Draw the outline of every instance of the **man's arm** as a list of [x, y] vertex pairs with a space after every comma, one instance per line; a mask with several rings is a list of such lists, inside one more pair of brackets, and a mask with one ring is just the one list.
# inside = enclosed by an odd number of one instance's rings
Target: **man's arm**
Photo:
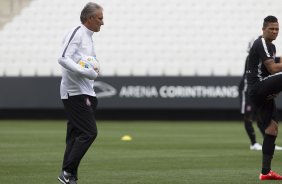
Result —
[[89, 68], [85, 68], [74, 62], [71, 58], [67, 57], [60, 57], [58, 61], [60, 65], [69, 70], [79, 75], [81, 75], [91, 80], [93, 80], [97, 78], [98, 74], [94, 69]]
[[75, 52], [79, 49], [80, 45], [80, 39], [79, 35], [75, 35], [69, 44], [65, 43], [66, 46], [64, 47], [67, 47], [62, 55], [58, 60], [59, 64], [65, 68], [66, 69], [78, 75], [80, 75], [87, 78], [91, 80], [93, 80], [97, 78], [98, 74], [94, 69], [89, 68], [85, 68], [81, 66], [74, 61], [73, 60], [71, 56], [73, 56]]
[[274, 74], [280, 72], [282, 72], [282, 61], [280, 56], [280, 62], [278, 63], [276, 63], [274, 59], [266, 59], [268, 60], [264, 61], [264, 64], [267, 69], [269, 73]]

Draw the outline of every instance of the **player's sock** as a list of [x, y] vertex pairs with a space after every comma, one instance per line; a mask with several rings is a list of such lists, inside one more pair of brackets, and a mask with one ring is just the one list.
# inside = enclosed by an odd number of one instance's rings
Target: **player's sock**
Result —
[[275, 144], [276, 136], [271, 135], [267, 134], [265, 134], [262, 149], [263, 156], [262, 165], [262, 174], [268, 174], [271, 169], [271, 162], [274, 152], [275, 148]]
[[267, 155], [263, 155], [263, 164], [262, 168], [261, 173], [265, 175], [269, 173], [271, 169], [271, 164], [272, 156]]
[[254, 129], [252, 125], [252, 121], [248, 120], [245, 120], [244, 123], [245, 128], [248, 135], [250, 139], [252, 145], [254, 145], [256, 142], [256, 138]]

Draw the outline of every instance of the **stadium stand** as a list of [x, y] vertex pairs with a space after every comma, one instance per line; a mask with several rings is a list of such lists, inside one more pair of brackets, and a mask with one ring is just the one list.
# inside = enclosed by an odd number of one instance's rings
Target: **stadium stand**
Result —
[[[125, 0], [121, 1], [109, 0], [105, 1], [97, 0], [104, 8], [104, 18], [105, 24], [101, 32], [95, 34], [94, 38], [98, 57], [101, 63], [101, 74], [105, 76], [238, 76], [242, 74], [246, 53], [246, 45], [250, 39], [259, 35], [263, 18], [272, 13], [282, 21], [282, 14], [280, 9], [282, 1], [278, 0], [268, 1], [244, 0], [202, 0], [198, 1], [194, 0], [145, 0], [139, 1]], [[79, 24], [79, 15], [82, 8], [89, 0], [66, 0], [62, 1], [54, 0], [35, 0], [27, 1], [19, 13], [12, 14], [9, 22], [1, 20], [0, 38], [1, 42], [0, 49], [0, 76], [60, 76], [60, 67], [57, 63], [57, 58], [60, 48], [61, 39], [68, 29]], [[5, 7], [9, 8], [11, 4], [6, 4], [1, 0], [1, 14], [5, 13]], [[278, 51], [282, 49], [282, 41], [275, 42]]]
[[4, 24], [10, 21], [11, 21], [12, 18], [20, 12], [22, 8], [23, 8], [29, 4], [31, 0], [0, 0], [0, 29], [2, 28]]

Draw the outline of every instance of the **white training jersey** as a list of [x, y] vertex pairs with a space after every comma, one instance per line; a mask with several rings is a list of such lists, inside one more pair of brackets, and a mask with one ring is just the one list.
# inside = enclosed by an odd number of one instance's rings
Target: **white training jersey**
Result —
[[84, 94], [92, 96], [96, 96], [95, 92], [93, 88], [94, 84], [94, 80], [98, 75], [94, 69], [84, 68], [78, 64], [80, 59], [85, 56], [96, 56], [95, 53], [92, 37], [94, 32], [90, 30], [83, 25], [81, 25], [72, 29], [65, 37], [63, 41], [61, 54], [58, 60], [59, 63], [62, 67], [62, 78], [61, 82], [60, 91], [61, 99], [66, 99], [70, 96], [79, 95]]

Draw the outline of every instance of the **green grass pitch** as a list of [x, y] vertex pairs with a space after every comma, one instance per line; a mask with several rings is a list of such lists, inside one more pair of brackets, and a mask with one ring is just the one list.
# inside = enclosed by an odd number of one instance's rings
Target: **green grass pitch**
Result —
[[[134, 121], [98, 121], [99, 136], [83, 159], [80, 166], [78, 183], [83, 184], [199, 184], [203, 184], [262, 183], [258, 180], [261, 164], [261, 151], [249, 151], [249, 142], [242, 123], [238, 122], [190, 122]], [[0, 183], [7, 184], [17, 184], [21, 183], [28, 184], [42, 184], [59, 183], [56, 178], [59, 173], [63, 156], [66, 125], [64, 121], [8, 121], [0, 120]], [[272, 170], [282, 173], [282, 151], [276, 151], [272, 166]], [[121, 137], [126, 134], [131, 135], [134, 140], [126, 142], [121, 141]], [[277, 145], [282, 145], [282, 135], [278, 135]], [[261, 142], [261, 135], [256, 131], [259, 142]], [[267, 183], [278, 183], [277, 182], [265, 182]]]

